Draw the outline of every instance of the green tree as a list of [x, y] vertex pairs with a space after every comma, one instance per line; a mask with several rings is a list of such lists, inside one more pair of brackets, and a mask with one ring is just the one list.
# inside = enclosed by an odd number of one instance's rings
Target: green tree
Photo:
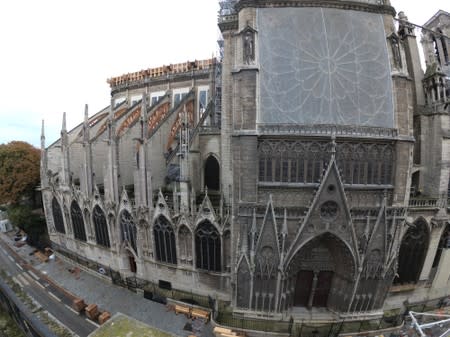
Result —
[[42, 214], [31, 209], [31, 207], [27, 205], [16, 205], [8, 207], [8, 217], [11, 223], [15, 226], [23, 230], [27, 233], [28, 238], [27, 242], [31, 245], [36, 246], [40, 246], [41, 244], [45, 244], [45, 242], [46, 228], [45, 220]]
[[7, 144], [0, 144], [0, 204], [17, 204], [24, 199], [33, 200], [34, 193], [36, 188], [39, 184], [40, 178], [40, 150], [25, 142], [19, 141], [13, 141]]

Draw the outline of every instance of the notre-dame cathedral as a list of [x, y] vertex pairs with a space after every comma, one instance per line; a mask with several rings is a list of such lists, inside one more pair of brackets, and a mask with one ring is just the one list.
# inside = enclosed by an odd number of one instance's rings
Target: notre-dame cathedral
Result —
[[[49, 235], [57, 252], [72, 252], [125, 277], [132, 276], [176, 289], [215, 298], [229, 304], [233, 312], [243, 316], [290, 317], [299, 318], [325, 314], [334, 319], [346, 317], [374, 317], [391, 308], [450, 295], [450, 233], [448, 199], [450, 168], [450, 14], [441, 10], [420, 27], [410, 22], [403, 12], [397, 13], [388, 0], [222, 0], [218, 21], [222, 36], [219, 58], [166, 65], [108, 79], [111, 90], [110, 106], [90, 116], [87, 106], [82, 124], [67, 131], [64, 115], [60, 139], [47, 147], [42, 130], [42, 193]], [[420, 48], [425, 58], [425, 72], [421, 65]]]

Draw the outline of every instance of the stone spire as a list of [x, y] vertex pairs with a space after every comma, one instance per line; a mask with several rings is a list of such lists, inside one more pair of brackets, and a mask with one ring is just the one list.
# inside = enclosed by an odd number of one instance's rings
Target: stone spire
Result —
[[41, 149], [45, 149], [45, 135], [44, 120], [42, 120], [41, 131]]
[[48, 161], [47, 156], [47, 152], [45, 146], [45, 137], [44, 120], [42, 120], [41, 133], [41, 154], [40, 165], [41, 183], [41, 187], [44, 188], [48, 186], [47, 171], [47, 165]]
[[137, 143], [137, 156], [136, 154], [137, 164], [136, 162], [137, 171], [135, 177], [135, 191], [138, 198], [137, 203], [138, 201], [139, 206], [145, 206], [150, 208], [148, 209], [152, 209], [152, 191], [151, 176], [150, 171], [147, 164], [147, 153], [146, 149], [147, 145], [146, 136], [147, 107], [147, 98], [145, 93], [143, 93], [142, 98], [141, 104], [140, 127], [140, 137], [135, 139]]
[[61, 181], [62, 185], [70, 186], [71, 181], [70, 170], [69, 149], [69, 145], [67, 129], [66, 124], [66, 112], [63, 113], [63, 118], [61, 132], [61, 158], [62, 162], [61, 169]]
[[287, 210], [285, 207], [284, 212], [284, 217], [281, 230], [282, 242], [282, 254], [284, 253], [285, 245], [285, 240], [288, 234], [287, 217]]
[[250, 254], [252, 266], [254, 264], [255, 248], [256, 235], [258, 230], [257, 231], [256, 216], [256, 210], [254, 207], [253, 212], [253, 217], [251, 231], [251, 239]]
[[108, 145], [107, 154], [107, 162], [104, 187], [105, 185], [105, 198], [114, 203], [118, 203], [120, 199], [119, 198], [118, 160], [117, 141], [116, 143], [115, 129], [114, 106], [114, 101], [112, 97], [111, 100], [110, 109], [107, 123], [108, 133], [108, 137], [106, 141]]
[[83, 173], [83, 192], [90, 196], [92, 195], [93, 189], [93, 179], [92, 156], [92, 150], [90, 140], [90, 130], [88, 112], [88, 104], [85, 104], [84, 120], [83, 127], [83, 150], [84, 154]]
[[84, 120], [83, 129], [83, 140], [85, 143], [89, 142], [90, 130], [89, 125], [88, 108], [88, 104], [85, 104]]

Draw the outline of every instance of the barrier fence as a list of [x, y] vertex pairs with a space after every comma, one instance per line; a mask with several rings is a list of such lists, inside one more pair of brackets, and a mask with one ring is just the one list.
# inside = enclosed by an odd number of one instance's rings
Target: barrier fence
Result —
[[[212, 309], [213, 318], [218, 324], [238, 329], [282, 333], [294, 337], [331, 337], [351, 333], [353, 337], [356, 337], [358, 333], [383, 329], [393, 329], [389, 334], [393, 337], [399, 335], [400, 331], [395, 331], [396, 327], [401, 326], [410, 311], [422, 312], [435, 310], [447, 305], [448, 297], [414, 304], [405, 304], [405, 310], [396, 310], [385, 312], [381, 318], [369, 320], [344, 319], [336, 322], [325, 324], [315, 324], [296, 322], [292, 319], [288, 320], [278, 321], [268, 318], [255, 319], [247, 317], [239, 317], [226, 310], [226, 304], [220, 301], [216, 304], [214, 299], [208, 296], [203, 296], [188, 292], [172, 289], [170, 284], [156, 284], [150, 281], [141, 279], [137, 277], [124, 277], [118, 272], [108, 267], [86, 259], [61, 247], [53, 247], [61, 254], [84, 266], [105, 276], [109, 276], [114, 284], [125, 287], [134, 292], [143, 291], [144, 297], [162, 303], [166, 303], [168, 298]], [[365, 332], [363, 336], [369, 336]]]
[[17, 296], [1, 278], [0, 281], [0, 305], [10, 316], [24, 333], [27, 337], [57, 337], [54, 333], [50, 331], [48, 327], [41, 322], [20, 300]]

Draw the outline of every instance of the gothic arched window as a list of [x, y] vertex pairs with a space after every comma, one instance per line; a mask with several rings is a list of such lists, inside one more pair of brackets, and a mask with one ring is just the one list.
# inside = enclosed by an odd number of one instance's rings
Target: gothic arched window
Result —
[[110, 246], [109, 234], [108, 231], [106, 218], [104, 213], [98, 205], [94, 207], [93, 214], [94, 228], [95, 226], [96, 241], [98, 245], [101, 245], [109, 248]]
[[165, 217], [161, 216], [157, 218], [157, 219], [153, 227], [153, 231], [154, 235], [155, 243], [156, 259], [162, 262], [174, 264], [177, 264], [176, 249], [175, 236], [173, 228], [168, 220]]
[[220, 166], [218, 162], [214, 156], [210, 155], [207, 159], [205, 163], [204, 172], [205, 185], [208, 189], [213, 190], [220, 190]]
[[185, 225], [181, 225], [178, 234], [178, 239], [179, 249], [180, 259], [181, 263], [190, 264], [192, 264], [192, 235], [190, 231]]
[[57, 198], [53, 198], [52, 203], [52, 209], [53, 217], [55, 228], [57, 232], [65, 234], [65, 230], [63, 216], [61, 208], [59, 202], [55, 199]]
[[120, 220], [121, 240], [124, 241], [128, 241], [128, 242], [135, 252], [136, 254], [137, 252], [136, 240], [137, 230], [136, 226], [134, 223], [131, 214], [126, 210], [124, 210], [121, 214]]
[[220, 236], [213, 224], [208, 221], [203, 221], [197, 228], [195, 235], [196, 263], [196, 267], [204, 270], [217, 272], [221, 271], [221, 241]]
[[82, 212], [76, 201], [71, 202], [71, 216], [74, 234], [75, 239], [77, 239], [82, 241], [86, 241], [86, 235], [83, 217]]
[[419, 279], [425, 259], [429, 240], [429, 231], [427, 225], [424, 220], [418, 220], [409, 228], [404, 236], [400, 247], [398, 269], [397, 274], [399, 275], [394, 281], [395, 284], [416, 283]]

